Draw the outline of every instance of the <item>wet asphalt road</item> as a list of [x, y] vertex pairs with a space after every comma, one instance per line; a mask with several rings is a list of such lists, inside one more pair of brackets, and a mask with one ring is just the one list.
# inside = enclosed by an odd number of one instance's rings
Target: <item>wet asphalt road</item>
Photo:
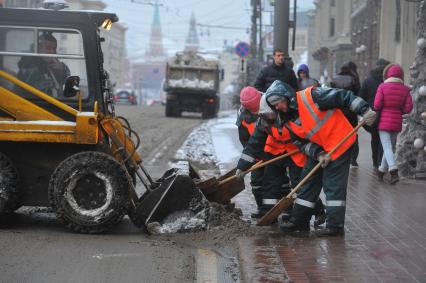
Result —
[[[160, 236], [150, 236], [135, 228], [127, 218], [110, 232], [100, 235], [85, 235], [73, 233], [65, 229], [48, 209], [23, 207], [16, 214], [2, 218], [0, 224], [0, 282], [200, 282], [217, 279], [221, 276], [220, 282], [230, 279], [220, 270], [221, 258], [217, 253], [192, 243], [188, 245], [185, 241], [175, 241], [174, 237]], [[171, 155], [182, 143], [193, 127], [203, 122], [196, 114], [178, 119], [164, 118], [164, 108], [160, 106], [141, 108], [137, 106], [122, 106], [117, 109], [118, 114], [125, 116], [130, 120], [132, 126], [141, 136], [142, 147], [140, 151], [146, 163], [155, 158], [155, 165], [149, 168], [154, 175], [161, 175]]]

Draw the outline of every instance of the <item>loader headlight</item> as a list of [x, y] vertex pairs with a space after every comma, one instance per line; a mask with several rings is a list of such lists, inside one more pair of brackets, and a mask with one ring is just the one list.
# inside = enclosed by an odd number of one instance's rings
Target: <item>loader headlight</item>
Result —
[[110, 29], [112, 26], [112, 21], [109, 19], [105, 19], [101, 25], [102, 27], [103, 28], [107, 30], [111, 30]]

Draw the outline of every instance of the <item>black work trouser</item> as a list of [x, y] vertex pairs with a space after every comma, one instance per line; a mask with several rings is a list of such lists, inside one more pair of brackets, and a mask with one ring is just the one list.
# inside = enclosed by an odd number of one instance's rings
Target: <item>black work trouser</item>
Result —
[[[322, 187], [323, 187], [326, 198], [326, 226], [330, 228], [335, 228], [344, 227], [346, 204], [346, 199], [347, 185], [352, 152], [352, 147], [338, 158], [330, 162], [326, 168], [322, 168], [317, 171], [301, 188], [294, 203], [293, 213], [294, 217], [291, 221], [299, 224], [310, 220], [310, 216], [313, 212]], [[302, 172], [302, 177], [307, 175], [319, 161], [309, 158]]]
[[[302, 169], [302, 168], [297, 166], [292, 160], [291, 157], [284, 158], [269, 164], [265, 168], [263, 182], [263, 204], [273, 205], [284, 196], [290, 192], [290, 187], [295, 185], [298, 183]], [[267, 156], [271, 159], [278, 156], [272, 155]], [[287, 168], [289, 168], [289, 178], [287, 174]]]
[[256, 202], [257, 206], [260, 207], [262, 203], [263, 193], [262, 186], [263, 182], [264, 168], [259, 168], [259, 169], [252, 171], [251, 174], [250, 179], [251, 189]]

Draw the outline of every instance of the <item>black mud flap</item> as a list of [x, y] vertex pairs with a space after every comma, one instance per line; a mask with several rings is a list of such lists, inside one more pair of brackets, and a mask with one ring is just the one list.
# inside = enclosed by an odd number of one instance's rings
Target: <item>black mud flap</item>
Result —
[[189, 209], [191, 201], [199, 195], [202, 194], [196, 186], [192, 178], [187, 175], [180, 175], [171, 169], [165, 173], [163, 177], [157, 181], [161, 181], [160, 185], [153, 191], [145, 193], [140, 199], [135, 208], [133, 222], [135, 225], [140, 227], [151, 222], [161, 222], [166, 217], [172, 213], [177, 211]]

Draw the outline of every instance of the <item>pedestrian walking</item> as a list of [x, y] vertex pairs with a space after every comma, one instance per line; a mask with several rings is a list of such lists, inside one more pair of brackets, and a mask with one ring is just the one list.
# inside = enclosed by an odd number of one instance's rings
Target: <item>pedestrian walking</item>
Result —
[[378, 125], [379, 135], [384, 152], [378, 172], [378, 176], [379, 180], [383, 180], [384, 175], [388, 170], [391, 176], [390, 183], [393, 184], [399, 181], [398, 168], [394, 157], [394, 153], [398, 134], [402, 129], [402, 115], [412, 112], [413, 106], [412, 98], [410, 94], [410, 88], [404, 85], [404, 73], [402, 68], [398, 65], [394, 64], [389, 64], [384, 70], [384, 82], [379, 85], [374, 102], [374, 108], [381, 113], [380, 114]]
[[[241, 106], [238, 112], [236, 124], [238, 128], [239, 140], [244, 148], [247, 144], [254, 131], [256, 122], [258, 118], [259, 107], [260, 99], [262, 95], [260, 92], [253, 87], [248, 86], [243, 88], [240, 93], [240, 98]], [[250, 181], [251, 188], [257, 207], [258, 212], [252, 215], [255, 219], [259, 213], [260, 208], [262, 204], [262, 184], [263, 180], [264, 168], [260, 168], [251, 172]]]
[[341, 109], [350, 109], [355, 113], [362, 116], [368, 125], [374, 123], [376, 113], [370, 109], [368, 103], [348, 90], [331, 88], [311, 87], [296, 93], [287, 85], [278, 81], [274, 83], [279, 91], [272, 92], [265, 95], [265, 99], [271, 107], [276, 110], [280, 118], [291, 126], [287, 127], [291, 132], [292, 142], [303, 152], [307, 155], [308, 159], [303, 169], [301, 178], [307, 175], [316, 164], [320, 161], [322, 168], [307, 181], [298, 192], [294, 204], [291, 218], [288, 222], [281, 225], [282, 232], [310, 231], [309, 221], [322, 187], [326, 197], [326, 226], [316, 231], [317, 236], [331, 236], [344, 234], [344, 227], [346, 204], [346, 194], [351, 156], [351, 148], [357, 138], [353, 135], [332, 154], [328, 154], [341, 140], [353, 130], [352, 126], [344, 115]]
[[298, 89], [302, 90], [308, 88], [306, 87], [315, 86], [319, 86], [319, 82], [315, 79], [310, 77], [309, 70], [308, 66], [305, 64], [301, 64], [298, 68], [297, 72], [298, 82]]
[[[375, 67], [371, 70], [368, 76], [363, 82], [359, 92], [359, 96], [365, 100], [371, 106], [369, 107], [374, 107], [374, 101], [376, 94], [378, 86], [383, 82], [383, 72], [385, 67], [391, 63], [384, 59], [380, 58], [376, 63]], [[376, 122], [371, 126], [364, 125], [364, 129], [371, 135], [371, 146], [373, 167], [377, 173], [377, 171], [381, 162], [383, 154], [383, 149], [381, 144], [379, 135], [377, 127], [377, 123], [379, 119], [376, 119]]]
[[261, 92], [265, 92], [269, 87], [275, 80], [279, 80], [288, 84], [292, 87], [297, 90], [298, 89], [298, 85], [296, 76], [293, 70], [286, 65], [285, 60], [285, 56], [284, 52], [280, 49], [275, 49], [273, 53], [273, 63], [263, 68], [258, 75], [253, 86]]
[[[352, 91], [355, 96], [357, 96], [360, 88], [360, 84], [356, 65], [352, 62], [346, 62], [341, 68], [338, 74], [331, 79], [330, 86], [334, 88], [338, 88]], [[357, 159], [359, 154], [358, 136], [356, 134], [356, 140], [352, 148], [351, 166], [358, 167]], [[349, 109], [342, 109], [345, 116], [354, 128], [358, 123], [357, 114], [353, 112]]]

